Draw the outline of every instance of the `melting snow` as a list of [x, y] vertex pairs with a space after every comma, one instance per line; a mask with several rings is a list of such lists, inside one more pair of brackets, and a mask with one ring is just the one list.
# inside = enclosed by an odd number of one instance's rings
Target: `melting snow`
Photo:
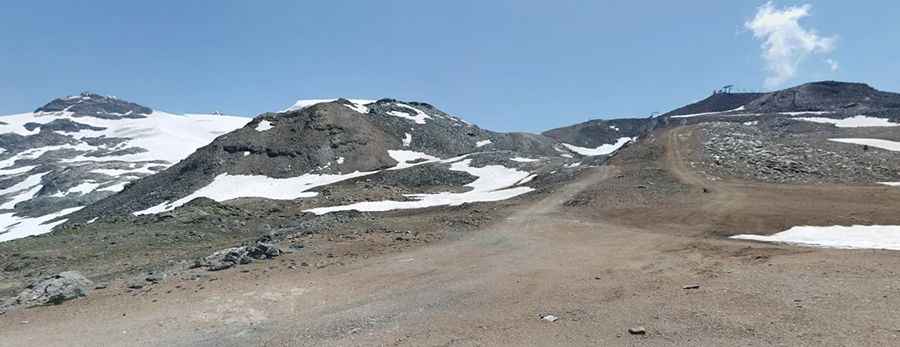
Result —
[[168, 211], [183, 205], [196, 198], [205, 197], [218, 201], [224, 201], [242, 197], [257, 197], [278, 200], [290, 200], [307, 197], [315, 197], [317, 193], [307, 191], [314, 188], [357, 177], [369, 175], [376, 172], [355, 172], [350, 174], [328, 175], [306, 174], [298, 177], [282, 178], [274, 178], [266, 176], [252, 175], [237, 175], [221, 174], [214, 178], [213, 182], [189, 195], [171, 203], [166, 202], [132, 214], [137, 215], [153, 214]]
[[465, 203], [498, 201], [507, 199], [533, 191], [535, 189], [528, 187], [512, 187], [529, 177], [529, 173], [496, 165], [490, 165], [480, 168], [470, 166], [471, 159], [467, 159], [451, 164], [450, 170], [466, 172], [479, 178], [466, 185], [472, 190], [461, 193], [444, 192], [435, 194], [411, 194], [405, 195], [415, 201], [383, 201], [361, 202], [348, 205], [318, 208], [307, 210], [318, 215], [339, 211], [353, 210], [362, 211], [385, 211], [399, 209], [413, 209], [440, 206], [457, 206]]
[[635, 139], [628, 137], [620, 137], [615, 143], [611, 144], [604, 144], [595, 148], [589, 148], [581, 147], [565, 143], [563, 145], [572, 151], [585, 156], [591, 156], [606, 155], [610, 154], [614, 152], [629, 142]]
[[61, 217], [79, 210], [84, 207], [74, 207], [46, 215], [34, 218], [16, 216], [12, 213], [8, 213], [0, 214], [0, 242], [7, 241], [29, 236], [43, 234], [49, 232], [57, 225], [64, 223], [65, 219], [50, 223], [44, 224], [56, 218]]
[[424, 153], [406, 150], [388, 150], [388, 153], [391, 158], [398, 162], [398, 164], [389, 170], [397, 170], [427, 163], [440, 161], [440, 158], [435, 157]]
[[488, 145], [492, 143], [492, 141], [488, 139], [489, 140], [485, 140], [477, 141], [476, 143], [476, 147], [482, 147]]
[[84, 182], [67, 190], [65, 194], [67, 195], [72, 193], [85, 194], [92, 192], [102, 185], [101, 184], [92, 182]]
[[873, 147], [891, 151], [900, 151], [900, 142], [878, 139], [856, 138], [831, 138], [830, 141], [852, 144], [862, 145], [866, 145], [870, 147]]
[[785, 231], [768, 236], [762, 235], [753, 235], [749, 234], [732, 236], [732, 238], [767, 242], [780, 242], [812, 246], [835, 248], [855, 248], [900, 250], [900, 226], [876, 225], [853, 225], [851, 226], [796, 226]]
[[516, 185], [520, 185], [525, 184], [531, 181], [538, 176], [533, 174], [532, 174], [519, 181]]
[[274, 127], [271, 122], [267, 120], [263, 120], [261, 121], [260, 121], [255, 129], [260, 132], [269, 130], [273, 128]]
[[393, 116], [411, 120], [418, 124], [427, 124], [426, 119], [430, 119], [431, 117], [417, 108], [405, 104], [399, 103], [395, 103], [395, 105], [405, 108], [413, 112], [414, 113], [410, 113], [401, 111], [388, 111], [387, 114]]
[[809, 114], [814, 115], [819, 115], [830, 114], [834, 112], [828, 111], [800, 111], [798, 112], [777, 112], [777, 114], [780, 114], [792, 116]]
[[900, 123], [894, 123], [887, 119], [883, 118], [870, 117], [863, 115], [858, 115], [856, 116], [842, 119], [838, 119], [819, 117], [799, 117], [793, 119], [818, 123], [834, 124], [837, 127], [843, 128], [864, 127], [889, 127], [900, 126]]
[[[687, 118], [701, 116], [710, 115], [725, 114], [723, 113], [736, 112], [742, 111], [746, 108], [743, 106], [730, 110], [724, 111], [711, 112], [707, 112], [691, 114], [679, 115], [672, 116], [669, 118]], [[733, 116], [748, 115], [746, 114], [740, 114], [739, 115], [735, 115]]]
[[111, 185], [98, 189], [98, 190], [102, 191], [106, 191], [117, 192], [122, 191], [128, 183], [129, 182], [122, 182]]

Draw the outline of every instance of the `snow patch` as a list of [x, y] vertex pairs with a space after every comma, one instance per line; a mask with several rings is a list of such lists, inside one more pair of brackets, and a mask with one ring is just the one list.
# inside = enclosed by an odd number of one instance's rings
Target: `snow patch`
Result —
[[12, 213], [8, 213], [0, 214], [0, 242], [12, 240], [29, 236], [44, 234], [49, 232], [57, 225], [64, 223], [65, 219], [49, 223], [52, 220], [69, 214], [77, 211], [84, 207], [75, 207], [34, 218], [22, 217], [16, 216]]
[[400, 111], [391, 111], [385, 112], [389, 115], [406, 119], [414, 121], [417, 124], [427, 124], [426, 119], [431, 119], [431, 117], [417, 108], [412, 106], [400, 103], [395, 103], [395, 105], [405, 108], [413, 112], [412, 113]]
[[385, 211], [399, 209], [414, 209], [438, 206], [456, 206], [467, 203], [497, 201], [509, 199], [533, 191], [533, 188], [521, 186], [513, 187], [517, 184], [528, 177], [529, 173], [494, 164], [479, 168], [471, 167], [471, 159], [467, 159], [451, 164], [450, 170], [466, 172], [479, 178], [465, 186], [472, 188], [471, 190], [463, 193], [455, 193], [445, 192], [433, 194], [412, 194], [404, 195], [414, 201], [380, 201], [362, 202], [341, 206], [316, 208], [305, 211], [319, 215], [339, 211], [353, 210], [362, 211]]
[[581, 155], [586, 156], [591, 156], [606, 155], [610, 154], [614, 152], [626, 144], [636, 139], [637, 138], [625, 137], [620, 137], [615, 143], [611, 144], [604, 144], [595, 148], [591, 148], [581, 147], [565, 143], [561, 144], [570, 150]]
[[538, 159], [527, 158], [521, 157], [514, 157], [509, 159], [511, 160], [511, 161], [527, 163], [530, 162], [536, 162], [540, 160]]
[[314, 188], [357, 177], [369, 175], [376, 172], [357, 172], [347, 174], [330, 175], [306, 174], [298, 177], [282, 178], [274, 178], [266, 176], [252, 175], [237, 175], [221, 174], [214, 178], [213, 182], [189, 195], [173, 202], [166, 202], [132, 214], [137, 215], [154, 214], [172, 210], [200, 197], [206, 197], [219, 202], [244, 197], [255, 197], [279, 200], [290, 200], [307, 197], [314, 197], [319, 193], [307, 191]]
[[811, 246], [832, 248], [869, 249], [879, 249], [900, 250], [900, 226], [884, 225], [854, 225], [850, 226], [796, 226], [784, 231], [769, 236], [746, 234], [733, 236], [730, 238], [767, 242], [779, 242]]
[[477, 141], [476, 143], [476, 147], [480, 147], [479, 148], [493, 143], [492, 140], [491, 140], [487, 139], [489, 140], [485, 140]]
[[269, 130], [273, 128], [274, 127], [271, 122], [267, 120], [263, 120], [258, 123], [258, 124], [255, 129], [257, 131], [261, 132]]
[[85, 182], [70, 188], [66, 191], [66, 195], [75, 193], [80, 194], [87, 194], [97, 189], [101, 184], [93, 182]]
[[863, 115], [858, 115], [856, 116], [842, 119], [838, 119], [819, 117], [798, 117], [792, 119], [818, 123], [833, 124], [837, 127], [844, 128], [867, 127], [891, 127], [900, 126], [900, 123], [894, 123], [887, 119], [883, 118], [870, 117]]
[[388, 170], [397, 170], [427, 163], [440, 161], [440, 158], [436, 157], [420, 152], [405, 150], [388, 150], [388, 153], [391, 158], [399, 163], [394, 167]]
[[709, 112], [697, 113], [693, 114], [677, 115], [672, 116], [669, 118], [687, 118], [700, 116], [713, 115], [723, 114], [731, 112], [737, 112], [745, 110], [745, 106], [741, 106], [734, 109], [725, 111]]
[[412, 135], [409, 133], [405, 133], [404, 137], [402, 141], [402, 145], [405, 147], [409, 147], [411, 145], [412, 139]]
[[844, 143], [862, 145], [866, 145], [870, 147], [878, 148], [891, 151], [900, 151], [900, 142], [893, 141], [880, 139], [856, 138], [833, 138], [828, 140], [831, 141]]

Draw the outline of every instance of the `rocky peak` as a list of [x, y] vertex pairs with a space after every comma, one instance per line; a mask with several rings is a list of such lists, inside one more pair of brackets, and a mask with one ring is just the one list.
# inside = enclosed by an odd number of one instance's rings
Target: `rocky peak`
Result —
[[109, 96], [104, 96], [88, 92], [84, 92], [76, 96], [71, 96], [55, 99], [34, 111], [37, 113], [72, 112], [73, 116], [81, 116], [108, 119], [135, 118], [143, 118], [154, 111], [150, 108], [134, 103], [122, 100]]
[[767, 94], [747, 104], [746, 110], [761, 112], [832, 111], [840, 111], [844, 110], [856, 112], [863, 112], [895, 108], [900, 108], [900, 94], [880, 91], [864, 83], [856, 83], [832, 81], [821, 81], [806, 84]]

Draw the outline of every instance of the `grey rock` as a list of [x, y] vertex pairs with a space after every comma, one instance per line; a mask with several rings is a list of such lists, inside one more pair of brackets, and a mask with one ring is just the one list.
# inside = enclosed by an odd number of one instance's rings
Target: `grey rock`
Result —
[[68, 271], [43, 278], [34, 282], [29, 285], [7, 304], [8, 307], [29, 307], [41, 305], [55, 305], [60, 304], [66, 301], [87, 295], [94, 284], [78, 272], [72, 271]]

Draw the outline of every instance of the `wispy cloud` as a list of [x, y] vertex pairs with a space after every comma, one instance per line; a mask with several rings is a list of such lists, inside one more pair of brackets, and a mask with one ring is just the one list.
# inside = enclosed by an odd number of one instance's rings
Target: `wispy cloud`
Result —
[[[799, 20], [809, 15], [811, 5], [794, 6], [778, 9], [770, 1], [758, 8], [755, 17], [745, 23], [745, 27], [751, 31], [755, 37], [761, 41], [762, 57], [766, 64], [767, 76], [764, 82], [767, 88], [779, 87], [795, 76], [801, 63], [810, 55], [828, 53], [835, 49], [836, 36], [824, 37], [818, 35], [815, 30], [805, 28], [799, 24]], [[837, 63], [829, 59], [829, 64], [835, 71], [838, 67]]]
[[826, 64], [828, 64], [832, 72], [835, 72], [840, 69], [838, 68], [840, 67], [838, 62], [830, 58], [825, 60]]

